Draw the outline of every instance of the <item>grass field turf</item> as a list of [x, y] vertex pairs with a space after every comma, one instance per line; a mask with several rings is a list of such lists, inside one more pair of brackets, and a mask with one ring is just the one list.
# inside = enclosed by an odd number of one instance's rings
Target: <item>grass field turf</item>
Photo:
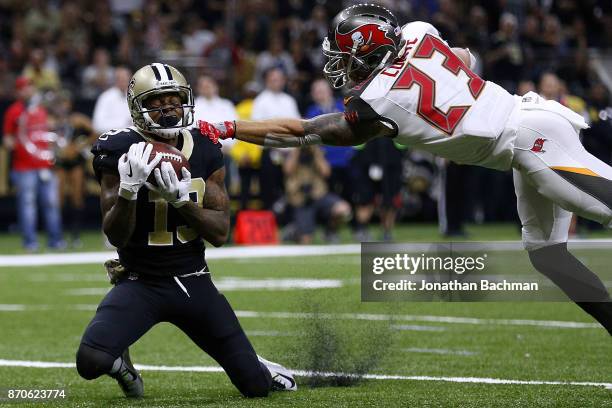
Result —
[[[612, 382], [612, 342], [602, 328], [566, 328], [495, 324], [469, 324], [403, 321], [398, 318], [391, 321], [331, 319], [321, 323], [339, 334], [341, 344], [362, 348], [349, 354], [353, 358], [383, 348], [386, 356], [371, 373], [412, 376], [495, 378], [521, 380]], [[561, 385], [511, 385], [454, 383], [438, 381], [370, 380], [353, 387], [300, 388], [297, 393], [275, 393], [269, 399], [244, 400], [223, 373], [143, 371], [146, 397], [143, 401], [125, 401], [114, 381], [110, 377], [88, 382], [81, 379], [73, 368], [45, 368], [3, 367], [0, 363], [0, 388], [66, 388], [67, 400], [44, 405], [71, 406], [322, 406], [455, 406], [459, 407], [518, 406], [612, 407], [612, 391], [600, 387]], [[364, 304], [359, 302], [359, 258], [356, 255], [220, 260], [209, 261], [215, 280], [221, 283], [231, 278], [250, 279], [318, 279], [341, 280], [340, 288], [276, 290], [224, 290], [236, 311], [303, 313], [317, 308], [324, 313], [372, 313], [388, 315], [423, 315], [510, 319], [554, 320], [588, 322], [593, 321], [571, 303], [418, 303]], [[83, 330], [107, 286], [101, 265], [68, 265], [30, 268], [0, 268], [0, 304], [24, 305], [22, 311], [0, 311], [0, 359], [71, 363]], [[301, 369], [299, 353], [312, 345], [312, 319], [294, 318], [248, 317], [240, 312], [242, 324], [258, 352], [267, 358]], [[180, 331], [167, 324], [159, 324], [130, 349], [135, 363], [157, 366], [215, 366], [214, 362], [193, 345]], [[70, 290], [93, 288], [94, 295], [74, 295]], [[409, 330], [389, 330], [389, 324], [408, 326]], [[25, 402], [18, 405], [42, 406], [40, 402]], [[306, 378], [298, 377], [298, 384], [306, 382]]]

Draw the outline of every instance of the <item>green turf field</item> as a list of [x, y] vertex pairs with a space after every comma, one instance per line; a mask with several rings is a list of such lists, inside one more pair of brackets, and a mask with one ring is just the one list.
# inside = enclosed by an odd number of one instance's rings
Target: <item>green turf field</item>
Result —
[[[343, 373], [362, 372], [383, 376], [404, 376], [410, 379], [368, 379], [349, 387], [330, 386], [310, 387], [311, 377], [297, 377], [299, 389], [296, 393], [275, 393], [269, 399], [244, 400], [222, 372], [195, 372], [203, 367], [216, 367], [215, 363], [192, 344], [186, 336], [167, 323], [156, 326], [130, 349], [134, 363], [152, 366], [153, 370], [142, 370], [146, 397], [140, 401], [126, 401], [115, 382], [110, 377], [88, 382], [81, 379], [74, 368], [43, 368], [15, 367], [15, 361], [73, 363], [80, 336], [108, 286], [101, 265], [64, 265], [28, 267], [0, 267], [0, 389], [66, 389], [66, 399], [55, 403], [25, 402], [18, 405], [99, 407], [118, 406], [166, 407], [185, 406], [232, 406], [375, 407], [400, 406], [501, 407], [597, 407], [612, 406], [612, 390], [600, 386], [572, 385], [566, 382], [612, 383], [612, 343], [608, 334], [571, 303], [360, 303], [359, 255], [320, 256], [215, 260], [209, 261], [215, 279], [236, 310], [259, 355], [300, 370], [318, 369]], [[563, 383], [494, 384], [495, 379]], [[295, 280], [331, 286], [317, 289], [301, 289]], [[160, 367], [197, 367], [186, 371], [159, 371]], [[555, 321], [582, 323], [569, 328]], [[494, 238], [493, 231], [472, 231]], [[496, 238], [512, 232], [504, 229]], [[435, 234], [423, 229], [422, 236]], [[284, 289], [268, 287], [286, 284]], [[458, 382], [441, 381], [451, 377]], [[471, 384], [465, 377], [475, 377]]]

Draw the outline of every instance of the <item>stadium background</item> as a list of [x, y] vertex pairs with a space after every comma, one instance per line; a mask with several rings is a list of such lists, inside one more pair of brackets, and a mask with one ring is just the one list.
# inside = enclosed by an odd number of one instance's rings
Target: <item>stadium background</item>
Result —
[[[59, 96], [71, 95], [74, 110], [91, 117], [99, 94], [113, 85], [112, 73], [115, 68], [126, 67], [132, 71], [152, 61], [164, 61], [186, 72], [197, 97], [197, 80], [200, 75], [208, 75], [218, 82], [221, 96], [238, 106], [238, 115], [249, 116], [249, 100], [265, 88], [264, 74], [271, 68], [280, 68], [287, 77], [286, 91], [296, 102], [301, 116], [305, 117], [314, 110], [310, 86], [321, 74], [323, 58], [319, 47], [331, 17], [350, 2], [301, 0], [285, 1], [129, 1], [5, 1], [0, 2], [0, 116], [15, 98], [15, 80], [20, 76], [29, 77], [50, 107]], [[610, 164], [612, 155], [612, 110], [609, 97], [612, 67], [612, 2], [599, 0], [501, 1], [404, 1], [380, 2], [395, 12], [400, 22], [423, 20], [432, 22], [451, 45], [470, 48], [479, 58], [478, 72], [485, 78], [500, 83], [510, 92], [523, 93], [534, 87], [550, 98], [555, 98], [588, 118], [592, 128], [584, 132], [583, 142], [594, 155]], [[444, 184], [443, 173], [452, 179], [447, 202], [452, 203], [452, 218], [476, 223], [517, 222], [510, 174], [462, 166], [446, 168], [446, 164], [409, 150], [399, 150], [392, 145], [381, 147], [396, 152], [393, 164], [401, 175], [402, 190], [399, 220], [405, 223], [423, 221], [436, 223], [438, 217], [437, 202]], [[251, 182], [252, 197], [241, 197], [240, 175], [264, 173], [258, 154], [246, 167], [239, 163], [239, 155], [228, 148], [228, 179], [234, 212], [241, 207], [275, 209], [283, 226], [292, 220], [282, 216], [283, 191], [264, 192]], [[3, 146], [0, 150], [0, 229], [17, 231], [14, 189], [10, 182], [10, 154]], [[100, 222], [96, 182], [88, 170], [85, 225], [95, 229]], [[360, 185], [368, 175], [352, 173], [332, 187], [355, 207], [355, 193], [345, 189], [350, 185]], [[351, 165], [351, 160], [366, 160], [360, 167], [371, 165], [375, 158], [364, 158], [350, 147], [341, 158], [328, 156], [329, 161], [339, 160], [339, 167]], [[264, 174], [270, 185], [282, 186], [282, 174], [278, 169]], [[556, 84], [554, 78], [541, 82], [544, 73], [554, 73], [563, 82]], [[206, 118], [206, 113], [195, 107], [199, 117]], [[462, 233], [460, 228], [449, 233]]]
[[[85, 224], [92, 229], [84, 238], [81, 251], [24, 255], [17, 229], [15, 187], [9, 183], [10, 154], [0, 146], [0, 231], [0, 252], [0, 406], [7, 388], [65, 388], [68, 399], [59, 401], [22, 401], [19, 406], [222, 406], [387, 407], [391, 406], [466, 407], [602, 407], [611, 405], [612, 344], [606, 331], [572, 302], [361, 302], [359, 245], [331, 245], [210, 248], [206, 253], [216, 286], [228, 297], [258, 354], [298, 370], [298, 393], [276, 393], [267, 399], [244, 400], [215, 363], [175, 327], [162, 322], [129, 349], [142, 372], [146, 391], [145, 401], [125, 401], [111, 377], [85, 382], [74, 369], [74, 357], [84, 328], [110, 287], [102, 263], [115, 254], [102, 244], [97, 182], [88, 174]], [[75, 110], [91, 117], [100, 94], [113, 83], [108, 67], [136, 69], [155, 60], [173, 64], [186, 73], [195, 90], [199, 74], [208, 74], [219, 82], [221, 96], [249, 110], [249, 100], [263, 90], [261, 75], [269, 65], [283, 67], [291, 75], [286, 91], [296, 100], [300, 115], [307, 116], [311, 106], [310, 83], [321, 76], [320, 43], [331, 17], [349, 2], [281, 1], [147, 1], [143, 0], [51, 1], [0, 0], [0, 118], [16, 97], [15, 80], [22, 75], [32, 75], [51, 111], [56, 105], [53, 95], [71, 93]], [[612, 130], [609, 91], [611, 87], [612, 2], [588, 0], [422, 1], [385, 1], [402, 22], [420, 19], [433, 22], [453, 46], [467, 46], [480, 57], [479, 73], [515, 92], [538, 86], [543, 72], [554, 71], [566, 84], [560, 88], [552, 75], [546, 76], [544, 92], [589, 117], [592, 128], [582, 135], [586, 147], [603, 160], [610, 163]], [[402, 212], [395, 236], [405, 242], [431, 242], [440, 240], [436, 203], [444, 170], [452, 188], [454, 217], [477, 223], [468, 225], [469, 239], [483, 241], [514, 240], [515, 250], [501, 253], [513, 272], [531, 268], [526, 252], [521, 250], [510, 175], [466, 166], [447, 167], [428, 156], [386, 145], [401, 164]], [[577, 255], [597, 273], [608, 270], [612, 260], [609, 242], [600, 250]], [[242, 206], [235, 168], [231, 185], [233, 214]], [[253, 182], [254, 197], [247, 202], [251, 208], [266, 207]], [[90, 86], [83, 80], [101, 70], [101, 86]], [[341, 387], [347, 373], [357, 373], [353, 387]], [[283, 40], [278, 59], [266, 51]], [[312, 371], [336, 372], [331, 378], [312, 377]], [[354, 239], [349, 227], [343, 227], [343, 243]], [[38, 72], [30, 68], [33, 61], [45, 68]], [[587, 235], [609, 238], [609, 231]], [[96, 54], [104, 69], [96, 70]], [[500, 33], [501, 20], [509, 35]], [[359, 153], [349, 148], [346, 157]], [[352, 192], [344, 196], [354, 203]]]

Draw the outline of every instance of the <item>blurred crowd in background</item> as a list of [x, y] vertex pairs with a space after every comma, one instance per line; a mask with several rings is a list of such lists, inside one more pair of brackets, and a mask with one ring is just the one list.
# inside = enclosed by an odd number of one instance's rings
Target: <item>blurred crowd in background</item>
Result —
[[[320, 46], [331, 18], [351, 1], [299, 0], [176, 0], [172, 3], [154, 0], [31, 0], [0, 0], [0, 110], [3, 120], [0, 155], [0, 203], [3, 225], [18, 224], [27, 249], [36, 250], [37, 203], [42, 203], [42, 216], [49, 234], [49, 247], [64, 248], [67, 235], [77, 247], [82, 225], [95, 226], [88, 214], [98, 214], [97, 187], [91, 175], [89, 148], [99, 133], [132, 125], [125, 96], [131, 73], [142, 65], [157, 61], [171, 64], [186, 74], [196, 94], [196, 118], [210, 121], [314, 116], [342, 110], [342, 94], [333, 93], [321, 74], [324, 61]], [[511, 174], [449, 163], [380, 139], [358, 147], [315, 147], [299, 151], [262, 149], [240, 142], [225, 144], [227, 179], [233, 211], [265, 208], [273, 211], [284, 228], [283, 239], [305, 243], [312, 242], [315, 222], [323, 224], [324, 238], [330, 242], [338, 241], [337, 229], [348, 222], [356, 240], [391, 239], [395, 221], [439, 221], [443, 235], [464, 235], [463, 222], [516, 221]], [[612, 2], [595, 0], [494, 0], [488, 1], [392, 0], [375, 2], [392, 9], [402, 24], [416, 20], [432, 22], [451, 46], [468, 47], [478, 58], [477, 73], [519, 95], [531, 90], [561, 102], [584, 116], [592, 126], [583, 135], [583, 142], [590, 152], [609, 164], [612, 159], [612, 113], [608, 85], [612, 84], [606, 65], [612, 40]], [[371, 237], [368, 226], [374, 219], [382, 225], [382, 236]]]

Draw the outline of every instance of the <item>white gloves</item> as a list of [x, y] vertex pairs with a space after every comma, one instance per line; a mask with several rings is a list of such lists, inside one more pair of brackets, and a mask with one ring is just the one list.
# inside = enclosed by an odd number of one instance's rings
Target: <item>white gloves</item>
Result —
[[139, 189], [144, 185], [152, 170], [159, 162], [163, 158], [159, 152], [149, 163], [149, 158], [154, 145], [143, 142], [135, 144], [131, 145], [128, 152], [123, 154], [120, 158], [118, 164], [118, 170], [120, 177], [120, 182], [119, 195], [127, 200], [136, 200]]
[[189, 192], [191, 181], [191, 173], [184, 167], [181, 169], [182, 173], [182, 179], [179, 181], [174, 169], [170, 163], [166, 162], [162, 162], [161, 169], [157, 168], [154, 171], [154, 175], [157, 183], [157, 187], [147, 182], [147, 187], [151, 190], [155, 191], [165, 200], [176, 208], [181, 207], [190, 201]]

